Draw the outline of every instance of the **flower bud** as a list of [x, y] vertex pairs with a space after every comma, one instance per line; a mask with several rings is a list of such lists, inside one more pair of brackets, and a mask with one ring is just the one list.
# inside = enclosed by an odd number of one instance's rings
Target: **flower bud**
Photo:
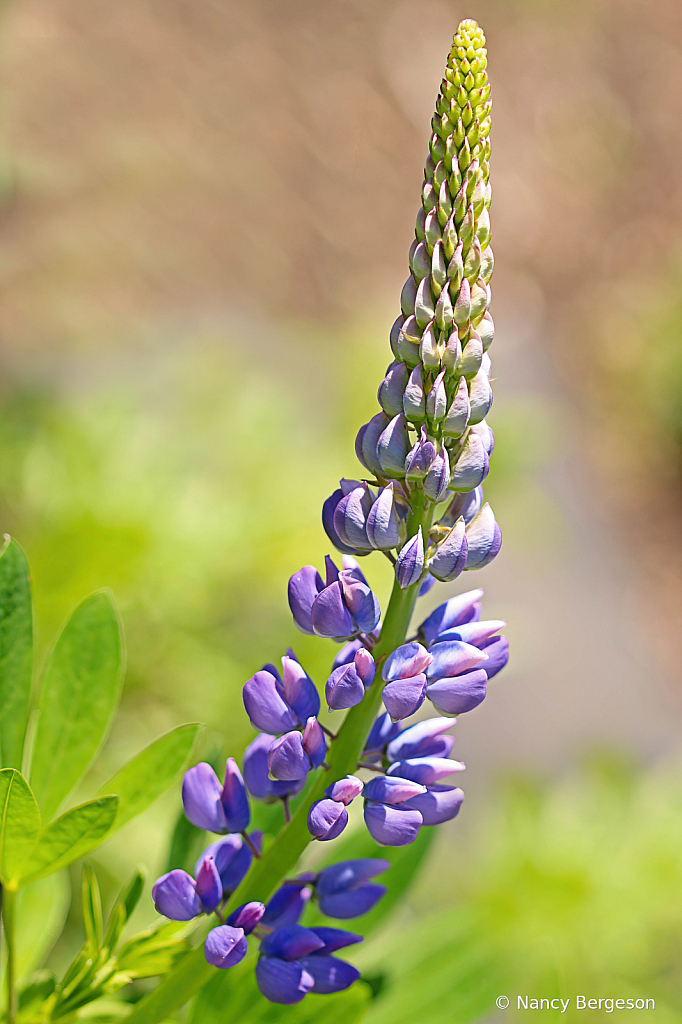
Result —
[[388, 550], [399, 545], [403, 531], [407, 508], [403, 505], [398, 505], [395, 500], [394, 484], [392, 480], [381, 492], [371, 508], [367, 518], [366, 533], [372, 548], [380, 550]]
[[443, 445], [440, 451], [429, 470], [423, 483], [424, 493], [429, 500], [436, 502], [440, 501], [448, 487], [450, 479], [450, 466], [448, 453]]
[[417, 292], [417, 287], [414, 278], [410, 275], [404, 284], [401, 295], [401, 308], [404, 315], [408, 317], [414, 314], [415, 310], [415, 304]]
[[405, 462], [405, 475], [408, 480], [420, 480], [424, 478], [437, 458], [437, 450], [435, 444], [428, 439], [425, 424], [421, 429], [420, 438], [409, 452]]
[[461, 361], [458, 367], [458, 372], [465, 377], [473, 377], [480, 371], [483, 355], [483, 347], [481, 339], [477, 332], [471, 328], [469, 334], [469, 338], [463, 348]]
[[454, 309], [454, 322], [460, 327], [467, 323], [470, 319], [471, 307], [471, 294], [469, 282], [466, 278], [463, 278], [456, 301]]
[[494, 257], [492, 248], [488, 245], [482, 253], [481, 256], [481, 260], [480, 275], [484, 282], [489, 283], [494, 269]]
[[461, 360], [462, 352], [461, 343], [459, 339], [457, 331], [453, 330], [448, 339], [443, 356], [443, 363], [446, 369], [451, 371], [456, 370]]
[[399, 358], [398, 347], [398, 341], [401, 328], [404, 322], [404, 318], [402, 314], [394, 321], [389, 336], [389, 340], [391, 349], [395, 358]]
[[469, 523], [481, 508], [483, 497], [483, 488], [479, 486], [468, 492], [456, 494], [444, 514], [439, 521], [439, 525], [451, 528], [462, 517], [465, 523]]
[[333, 521], [333, 529], [344, 544], [354, 551], [371, 550], [372, 546], [368, 538], [366, 529], [367, 519], [373, 503], [373, 497], [368, 485], [364, 483], [354, 488], [340, 500], [334, 512]]
[[247, 952], [248, 946], [243, 928], [226, 925], [220, 925], [210, 931], [206, 938], [204, 947], [205, 957], [208, 963], [215, 967], [226, 969], [234, 966], [243, 960]]
[[443, 370], [436, 378], [426, 400], [426, 411], [430, 420], [437, 423], [445, 416], [447, 409], [447, 395], [444, 381], [445, 371]]
[[358, 796], [362, 793], [365, 784], [355, 776], [351, 775], [345, 777], [335, 782], [325, 790], [327, 796], [331, 799], [347, 806]]
[[380, 466], [380, 471], [383, 476], [398, 478], [403, 477], [405, 472], [405, 459], [409, 450], [409, 436], [407, 430], [407, 422], [403, 413], [394, 417], [386, 427], [379, 438], [377, 448], [377, 455]]
[[398, 340], [398, 357], [402, 360], [410, 367], [418, 365], [420, 361], [420, 348], [419, 348], [422, 332], [414, 316], [410, 316], [405, 321], [399, 333]]
[[436, 304], [434, 316], [435, 322], [438, 327], [441, 331], [448, 329], [453, 323], [454, 312], [448, 289], [443, 288]]
[[489, 457], [491, 457], [493, 453], [495, 445], [495, 438], [492, 430], [485, 420], [484, 420], [479, 423], [475, 424], [471, 427], [472, 432], [478, 433], [482, 440]]
[[423, 385], [422, 368], [419, 364], [412, 371], [404, 391], [403, 402], [403, 408], [405, 416], [408, 420], [415, 422], [420, 422], [424, 420], [426, 415], [426, 400]]
[[424, 278], [419, 284], [416, 295], [414, 310], [414, 316], [419, 326], [423, 328], [434, 318], [435, 312], [435, 305], [431, 285], [431, 276]]
[[466, 527], [468, 546], [467, 569], [473, 569], [482, 568], [494, 559], [500, 549], [502, 541], [501, 531], [496, 521], [490, 505], [486, 503]]
[[361, 427], [356, 439], [355, 445], [356, 455], [363, 466], [370, 472], [376, 475], [381, 475], [382, 470], [377, 455], [377, 446], [379, 438], [390, 421], [383, 411], [374, 416], [368, 423]]
[[316, 717], [309, 717], [303, 732], [302, 737], [303, 747], [310, 760], [310, 767], [313, 769], [320, 767], [324, 761], [326, 754], [326, 742], [324, 733]]
[[403, 410], [403, 396], [409, 375], [409, 371], [405, 362], [395, 362], [388, 369], [385, 377], [378, 390], [378, 400], [384, 411], [390, 418], [398, 414]]
[[470, 491], [482, 483], [489, 471], [490, 461], [482, 440], [479, 435], [470, 433], [458, 455], [451, 472], [450, 489], [457, 491]]
[[407, 542], [400, 551], [395, 567], [395, 574], [401, 589], [405, 589], [418, 581], [422, 573], [424, 565], [424, 548], [421, 527], [419, 527], [418, 533]]
[[428, 276], [431, 271], [431, 260], [426, 246], [422, 240], [417, 244], [410, 261], [412, 272], [414, 277], [417, 282]]
[[428, 562], [428, 568], [430, 573], [439, 580], [443, 582], [450, 582], [457, 578], [465, 568], [468, 549], [468, 543], [465, 531], [465, 521], [461, 517], [455, 524], [445, 538], [439, 545], [435, 553]]
[[348, 813], [343, 804], [328, 798], [324, 798], [313, 803], [310, 808], [307, 822], [308, 830], [314, 839], [321, 841], [329, 841], [338, 837], [344, 830], [348, 822]]
[[334, 669], [328, 679], [325, 688], [325, 696], [330, 710], [340, 710], [352, 707], [361, 702], [365, 694], [365, 688], [354, 661], [350, 664], [342, 665]]
[[483, 365], [476, 375], [470, 382], [469, 387], [469, 398], [471, 407], [470, 422], [473, 424], [477, 423], [484, 419], [488, 414], [492, 405], [493, 398], [493, 394], [489, 379], [484, 367]]
[[471, 320], [475, 321], [484, 314], [489, 305], [488, 286], [479, 278], [473, 285], [471, 289]]
[[448, 437], [458, 437], [463, 434], [468, 424], [471, 411], [469, 393], [466, 380], [463, 376], [459, 382], [458, 386], [442, 426], [443, 434]]
[[442, 346], [438, 342], [436, 338], [436, 333], [432, 321], [424, 330], [420, 344], [420, 354], [423, 365], [428, 369], [440, 367], [441, 351]]

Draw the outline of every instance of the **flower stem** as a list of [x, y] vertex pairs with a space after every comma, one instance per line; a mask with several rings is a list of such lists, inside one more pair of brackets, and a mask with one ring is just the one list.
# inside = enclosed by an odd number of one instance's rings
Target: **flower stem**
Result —
[[16, 919], [16, 903], [17, 895], [16, 891], [4, 887], [2, 891], [2, 916], [7, 956], [6, 978], [7, 986], [7, 1024], [14, 1024], [16, 1017], [16, 993], [15, 989], [16, 975], [15, 941]]

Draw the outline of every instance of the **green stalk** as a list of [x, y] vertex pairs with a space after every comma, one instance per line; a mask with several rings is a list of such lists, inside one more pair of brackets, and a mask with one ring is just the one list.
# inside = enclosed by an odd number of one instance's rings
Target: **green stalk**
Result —
[[15, 989], [16, 977], [15, 937], [16, 925], [16, 909], [17, 891], [3, 887], [2, 894], [2, 915], [7, 956], [6, 980], [7, 984], [7, 1024], [14, 1024], [16, 1017], [16, 993]]
[[[331, 747], [329, 758], [329, 771], [320, 771], [305, 800], [262, 857], [253, 864], [247, 876], [232, 896], [226, 908], [226, 915], [242, 904], [254, 901], [266, 902], [295, 866], [311, 839], [307, 826], [308, 811], [313, 802], [320, 799], [325, 789], [333, 782], [355, 772], [363, 746], [382, 701], [382, 687], [379, 682], [381, 664], [392, 651], [404, 643], [419, 592], [419, 582], [402, 591], [395, 580], [379, 640], [374, 651], [377, 668], [377, 679], [360, 704], [350, 709]], [[160, 1024], [174, 1011], [194, 996], [211, 977], [215, 969], [206, 962], [203, 949], [203, 938], [213, 923], [199, 931], [201, 944], [184, 958], [171, 974], [163, 980], [155, 990], [138, 1003], [126, 1020], [128, 1024]], [[408, 519], [408, 536], [415, 536], [420, 525], [425, 535], [430, 528], [434, 509], [432, 505], [411, 513]]]

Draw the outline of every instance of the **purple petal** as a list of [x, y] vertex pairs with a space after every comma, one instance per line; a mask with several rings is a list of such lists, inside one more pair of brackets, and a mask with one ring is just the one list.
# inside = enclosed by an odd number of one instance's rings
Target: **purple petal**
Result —
[[202, 913], [202, 907], [196, 891], [194, 881], [188, 873], [179, 869], [175, 869], [159, 878], [155, 883], [152, 890], [152, 898], [157, 912], [171, 920], [182, 921], [191, 920]]
[[344, 930], [323, 926], [310, 929], [324, 942], [324, 947], [318, 951], [317, 955], [328, 955], [340, 949], [350, 945], [359, 943], [364, 941], [363, 937]]
[[321, 841], [329, 841], [341, 834], [348, 822], [348, 814], [343, 804], [326, 798], [317, 801], [312, 804], [308, 817], [308, 830], [313, 837]]
[[485, 650], [487, 641], [502, 628], [507, 624], [504, 620], [488, 620], [463, 624], [441, 633], [439, 637], [439, 641], [452, 640], [459, 640]]
[[254, 728], [266, 733], [278, 734], [294, 728], [298, 724], [294, 715], [282, 696], [277, 679], [270, 671], [260, 670], [243, 686], [243, 700], [246, 711]]
[[355, 553], [355, 549], [343, 542], [334, 527], [334, 514], [339, 503], [343, 499], [344, 495], [342, 489], [337, 489], [327, 498], [323, 504], [322, 513], [322, 519], [323, 527], [328, 537], [332, 543], [339, 551], [352, 554]]
[[287, 962], [277, 958], [261, 957], [256, 966], [256, 979], [258, 987], [263, 996], [271, 1002], [286, 1005], [292, 1005], [300, 1002], [313, 987], [314, 979], [299, 961]]
[[356, 652], [363, 647], [362, 642], [358, 639], [351, 641], [344, 645], [336, 656], [332, 665], [332, 670], [341, 666], [350, 664], [354, 662]]
[[341, 920], [346, 920], [363, 915], [373, 908], [386, 892], [386, 886], [377, 883], [367, 882], [345, 892], [320, 894], [319, 903], [320, 910], [325, 916]]
[[311, 716], [307, 721], [302, 736], [303, 747], [310, 760], [311, 767], [315, 769], [319, 768], [324, 761], [327, 750], [326, 742], [324, 733], [316, 717]]
[[482, 668], [453, 678], [446, 678], [427, 684], [427, 695], [438, 711], [445, 715], [456, 715], [470, 711], [481, 703], [486, 696], [487, 682], [487, 674]]
[[371, 801], [367, 801], [365, 805], [364, 814], [365, 823], [373, 839], [380, 845], [396, 847], [404, 846], [413, 842], [416, 838], [423, 821], [421, 813], [411, 808], [397, 807]]
[[429, 593], [436, 581], [433, 576], [429, 575], [424, 580], [421, 585], [419, 590], [418, 597], [422, 597]]
[[449, 408], [442, 426], [443, 432], [447, 437], [460, 437], [466, 429], [470, 416], [471, 410], [467, 382], [462, 377]]
[[304, 777], [311, 767], [310, 760], [304, 749], [301, 733], [297, 731], [291, 731], [273, 742], [268, 753], [268, 763], [270, 772], [274, 779], [286, 781], [298, 780]]
[[196, 892], [206, 913], [212, 913], [223, 899], [223, 888], [220, 876], [212, 857], [208, 856], [203, 859], [196, 878]]
[[377, 452], [378, 442], [381, 435], [389, 422], [388, 416], [382, 411], [374, 416], [360, 431], [356, 439], [356, 453], [360, 462], [371, 472], [377, 475], [383, 475]]
[[388, 860], [373, 858], [364, 858], [339, 862], [323, 869], [319, 874], [316, 887], [319, 896], [345, 893], [379, 874], [388, 870], [391, 865]]
[[229, 827], [221, 802], [222, 788], [213, 768], [206, 763], [202, 762], [187, 771], [183, 777], [182, 790], [182, 800], [185, 814], [189, 821], [200, 829], [216, 833], [227, 832]]
[[224, 969], [232, 967], [241, 961], [246, 954], [248, 946], [244, 931], [241, 927], [234, 927], [227, 925], [222, 925], [211, 930], [206, 938], [204, 949], [207, 962], [216, 967]]
[[437, 458], [437, 449], [434, 443], [427, 438], [426, 425], [422, 425], [420, 437], [408, 454], [405, 463], [406, 476], [408, 480], [420, 480], [424, 478]]
[[347, 806], [358, 796], [362, 793], [364, 787], [364, 783], [354, 775], [347, 775], [347, 776], [335, 782], [326, 789], [326, 794], [331, 800], [339, 802]]
[[351, 615], [344, 601], [342, 583], [338, 581], [325, 588], [313, 603], [312, 612], [312, 619], [314, 631], [318, 636], [335, 639], [342, 639], [350, 637], [357, 631]]
[[490, 507], [487, 502], [467, 527], [468, 554], [467, 559], [467, 569], [482, 568], [494, 559], [501, 548], [502, 538], [501, 532]]
[[279, 888], [267, 904], [262, 920], [263, 924], [271, 928], [275, 928], [298, 922], [311, 896], [311, 889], [307, 887], [306, 882], [296, 882], [286, 883]]
[[334, 527], [339, 536], [353, 549], [369, 551], [372, 547], [367, 535], [367, 518], [372, 506], [373, 500], [367, 484], [361, 484], [344, 497], [338, 504], [334, 514]]
[[361, 583], [368, 586], [367, 581], [363, 573], [359, 563], [354, 557], [347, 555], [342, 555], [342, 570], [347, 572], [348, 574]]
[[444, 446], [442, 446], [433, 464], [429, 470], [424, 480], [423, 485], [424, 494], [433, 502], [439, 502], [447, 490], [450, 479], [450, 465], [448, 453]]
[[233, 912], [226, 920], [226, 924], [235, 928], [239, 928], [243, 929], [245, 935], [249, 935], [259, 923], [264, 915], [265, 909], [264, 905], [259, 902], [252, 902], [243, 905]]
[[454, 818], [458, 813], [465, 797], [462, 789], [436, 785], [428, 787], [427, 793], [416, 797], [407, 802], [407, 806], [419, 811], [423, 816], [424, 825], [428, 826], [437, 825]]
[[380, 468], [379, 472], [382, 476], [400, 478], [405, 476], [405, 461], [410, 449], [410, 445], [405, 414], [401, 413], [393, 418], [380, 435], [377, 446], [377, 456]]
[[227, 758], [226, 770], [223, 788], [221, 796], [221, 801], [230, 832], [240, 833], [246, 830], [250, 821], [250, 807], [242, 775], [234, 758]]
[[464, 520], [462, 517], [452, 528], [437, 548], [435, 553], [428, 561], [429, 572], [442, 582], [451, 582], [461, 574], [466, 565], [468, 550], [468, 544]]
[[450, 740], [450, 750], [454, 742], [452, 737], [443, 737], [442, 734], [452, 727], [452, 721], [439, 717], [419, 722], [402, 731], [398, 736], [389, 743], [387, 751], [388, 758], [392, 762], [413, 757], [432, 756], [440, 756], [430, 749], [433, 744], [440, 745], [442, 739]]
[[344, 961], [339, 960], [332, 956], [317, 955], [302, 959], [303, 968], [314, 978], [313, 992], [320, 994], [329, 994], [341, 991], [346, 989], [361, 977], [358, 969]]
[[375, 720], [366, 741], [363, 753], [381, 752], [387, 744], [395, 738], [400, 731], [400, 723], [394, 723], [391, 719], [387, 712], [382, 712]]
[[432, 646], [430, 652], [434, 658], [426, 671], [427, 678], [430, 682], [437, 679], [456, 676], [475, 668], [487, 659], [487, 655], [477, 647], [457, 640], [440, 641]]
[[454, 773], [464, 770], [464, 766], [461, 762], [439, 757], [421, 757], [405, 759], [394, 763], [388, 768], [388, 777], [398, 776], [403, 779], [411, 780], [425, 786], [429, 786]]
[[369, 634], [378, 625], [381, 615], [379, 604], [375, 596], [366, 583], [361, 582], [351, 570], [344, 570], [340, 575], [340, 582], [343, 589], [343, 599], [360, 632]]
[[391, 718], [396, 722], [410, 717], [420, 708], [426, 696], [426, 677], [423, 673], [409, 679], [401, 679], [388, 683], [384, 688], [382, 696], [384, 705]]
[[425, 786], [410, 780], [389, 776], [375, 776], [364, 787], [364, 796], [366, 800], [379, 802], [391, 805], [399, 804], [425, 791]]
[[488, 642], [481, 645], [483, 650], [488, 656], [488, 660], [484, 663], [483, 667], [489, 680], [505, 667], [509, 659], [509, 644], [507, 638], [503, 636], [493, 638]]
[[261, 951], [264, 955], [276, 957], [286, 961], [298, 960], [300, 957], [309, 955], [320, 949], [324, 948], [324, 940], [318, 937], [315, 933], [299, 924], [292, 924], [278, 927], [273, 933], [265, 937], [261, 943]]
[[315, 685], [298, 662], [294, 659], [284, 656], [282, 660], [282, 685], [285, 701], [296, 715], [299, 724], [303, 725], [309, 717], [314, 717], [318, 715], [320, 710], [320, 699]]
[[289, 781], [274, 781], [269, 778], [269, 770], [267, 755], [271, 745], [275, 741], [275, 736], [262, 732], [247, 748], [244, 755], [243, 764], [244, 781], [251, 796], [257, 799], [271, 800], [288, 796], [297, 795], [305, 785], [306, 778]]
[[311, 610], [313, 602], [324, 586], [322, 579], [314, 566], [309, 565], [304, 567], [291, 577], [288, 584], [288, 600], [296, 625], [302, 632], [311, 634], [314, 632], [311, 617]]
[[326, 684], [325, 691], [326, 700], [330, 710], [339, 710], [352, 707], [360, 703], [365, 695], [365, 688], [354, 664], [341, 665], [332, 672]]
[[403, 409], [403, 397], [409, 374], [409, 370], [404, 362], [394, 362], [388, 369], [378, 391], [378, 400], [384, 411], [390, 417], [398, 415]]
[[338, 581], [339, 577], [339, 571], [336, 565], [333, 561], [330, 556], [326, 555], [325, 558], [325, 568], [326, 570], [325, 587], [329, 587], [333, 583]]
[[450, 484], [450, 488], [455, 491], [469, 491], [480, 485], [487, 476], [490, 466], [490, 460], [482, 439], [479, 434], [469, 433], [452, 469]]
[[483, 594], [483, 590], [477, 589], [452, 598], [438, 607], [421, 623], [419, 630], [424, 636], [427, 647], [432, 644], [440, 633], [461, 623], [469, 620], [469, 615]]
[[385, 681], [390, 682], [398, 679], [412, 677], [426, 670], [432, 661], [432, 657], [420, 643], [410, 642], [399, 647], [388, 656], [382, 670], [382, 676]]
[[393, 480], [382, 490], [379, 496], [372, 506], [367, 517], [366, 532], [370, 544], [374, 549], [387, 550], [395, 547], [400, 543], [401, 529], [401, 521], [395, 501]]
[[418, 533], [407, 542], [400, 551], [395, 567], [395, 574], [401, 589], [405, 589], [418, 581], [424, 568], [424, 547], [421, 527], [419, 527]]

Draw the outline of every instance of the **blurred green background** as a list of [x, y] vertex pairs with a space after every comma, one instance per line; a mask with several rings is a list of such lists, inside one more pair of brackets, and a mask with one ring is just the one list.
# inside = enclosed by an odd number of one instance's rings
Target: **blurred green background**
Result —
[[[148, 740], [183, 720], [205, 722], [204, 752], [241, 750], [252, 734], [241, 708], [240, 684], [292, 643], [315, 679], [324, 682], [334, 646], [295, 633], [285, 602], [286, 578], [303, 563], [321, 564], [328, 547], [319, 520], [321, 502], [340, 478], [358, 472], [352, 444], [357, 427], [372, 415], [406, 267], [432, 108], [453, 30], [462, 17], [477, 17], [487, 33], [494, 100], [493, 213], [496, 404], [489, 418], [498, 441], [487, 491], [506, 538], [499, 560], [491, 568], [428, 597], [428, 606], [470, 586], [487, 587], [486, 615], [508, 618], [513, 661], [482, 708], [456, 725], [458, 755], [468, 763], [465, 811], [441, 835], [406, 904], [356, 957], [377, 982], [367, 1022], [517, 1020], [516, 996], [655, 997], [658, 1021], [682, 1020], [682, 786], [679, 772], [682, 417], [680, 112], [682, 11], [673, 0], [441, 0], [281, 0], [88, 0], [7, 0], [0, 28], [2, 139], [0, 229], [0, 525], [26, 548], [34, 577], [39, 642], [43, 652], [75, 601], [102, 585], [114, 589], [127, 630], [128, 670], [123, 710], [94, 774], [103, 778]], [[103, 849], [98, 864], [108, 893], [138, 861], [163, 869], [179, 800], [175, 791]], [[62, 963], [82, 937], [76, 909], [52, 957]], [[389, 564], [375, 556], [366, 570], [383, 601], [390, 585]], [[493, 1009], [498, 994], [511, 997], [507, 1012]]]

